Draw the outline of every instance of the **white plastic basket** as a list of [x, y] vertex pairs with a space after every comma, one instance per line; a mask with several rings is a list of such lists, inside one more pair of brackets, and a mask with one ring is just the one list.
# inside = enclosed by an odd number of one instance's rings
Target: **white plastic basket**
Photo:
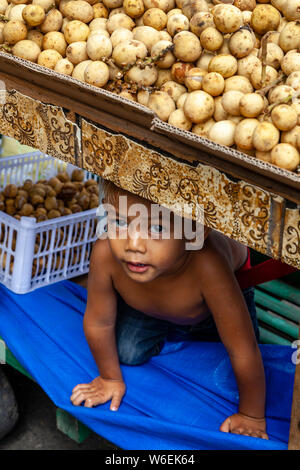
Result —
[[[97, 237], [96, 233], [97, 221], [96, 208], [90, 210], [37, 223], [35, 218], [23, 217], [18, 220], [0, 210], [0, 282], [15, 293], [23, 294], [43, 286], [84, 274], [89, 271], [89, 260], [92, 246]], [[67, 171], [70, 175], [75, 167], [38, 152], [37, 152], [0, 159], [0, 191], [8, 184], [22, 185], [24, 181], [28, 178], [35, 182], [41, 179], [48, 179], [62, 171]], [[85, 172], [85, 180], [98, 177], [91, 173]]]

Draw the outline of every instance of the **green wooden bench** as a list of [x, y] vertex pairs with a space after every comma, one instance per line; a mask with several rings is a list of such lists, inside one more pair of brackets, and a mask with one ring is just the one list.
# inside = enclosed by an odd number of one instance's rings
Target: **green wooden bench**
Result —
[[[289, 345], [299, 337], [300, 309], [300, 289], [290, 285], [282, 281], [272, 281], [256, 287], [255, 292], [255, 299], [257, 310], [261, 342], [266, 344]], [[56, 412], [56, 418], [57, 428], [69, 437], [79, 443], [83, 442], [87, 438], [91, 432], [85, 425], [63, 410], [58, 408]], [[5, 362], [33, 380], [29, 373], [26, 370], [17, 360], [2, 340], [0, 344], [0, 362]]]

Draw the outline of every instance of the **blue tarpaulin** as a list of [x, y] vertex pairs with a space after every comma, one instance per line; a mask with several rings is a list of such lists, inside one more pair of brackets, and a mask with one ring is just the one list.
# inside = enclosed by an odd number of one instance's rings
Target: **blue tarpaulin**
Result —
[[146, 364], [139, 366], [121, 366], [127, 386], [127, 392], [117, 413], [109, 410], [109, 403], [94, 408], [74, 407], [70, 401], [71, 391], [76, 384], [89, 382], [98, 375], [97, 368], [85, 339], [82, 325], [87, 296], [86, 289], [69, 281], [65, 281], [22, 295], [16, 295], [0, 285], [0, 334], [11, 351], [58, 407], [69, 412], [95, 432], [124, 449], [135, 450], [189, 450], [231, 449], [242, 450], [272, 450], [287, 449], [295, 367], [292, 362], [293, 349], [288, 346], [261, 345], [267, 384], [267, 401], [266, 408], [268, 440], [220, 432], [219, 427], [227, 417], [237, 411], [238, 395], [236, 383], [226, 350], [221, 343], [181, 342], [167, 342], [159, 356], [154, 357]]

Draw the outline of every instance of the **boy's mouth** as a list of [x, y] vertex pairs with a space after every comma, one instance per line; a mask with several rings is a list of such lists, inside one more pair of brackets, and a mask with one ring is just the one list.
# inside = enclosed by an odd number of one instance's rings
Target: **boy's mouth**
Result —
[[130, 262], [126, 262], [126, 264], [129, 270], [133, 272], [139, 273], [143, 273], [147, 271], [148, 270], [150, 266], [149, 264], [137, 263]]

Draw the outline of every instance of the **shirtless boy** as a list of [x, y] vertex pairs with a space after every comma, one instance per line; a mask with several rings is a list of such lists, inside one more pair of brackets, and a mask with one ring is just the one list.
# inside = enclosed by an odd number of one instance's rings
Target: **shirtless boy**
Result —
[[[96, 240], [91, 257], [88, 284], [88, 297], [84, 320], [84, 332], [100, 374], [91, 383], [78, 385], [72, 390], [71, 402], [77, 406], [83, 404], [87, 407], [93, 407], [111, 400], [110, 409], [116, 411], [119, 407], [126, 390], [119, 363], [133, 365], [142, 364], [160, 352], [165, 340], [174, 334], [182, 334], [182, 338], [209, 341], [222, 341], [229, 355], [239, 390], [239, 405], [238, 412], [227, 418], [220, 427], [221, 431], [268, 439], [265, 420], [265, 379], [263, 365], [257, 341], [258, 333], [252, 287], [242, 292], [236, 278], [236, 273], [247, 261], [247, 248], [215, 231], [204, 226], [204, 243], [202, 249], [187, 251], [185, 238], [175, 239], [171, 222], [171, 235], [168, 239], [161, 236], [164, 230], [160, 219], [147, 221], [148, 234], [138, 230], [127, 230], [133, 218], [127, 216], [131, 206], [137, 203], [144, 204], [150, 215], [151, 202], [126, 192], [107, 182], [105, 186], [105, 201], [115, 207], [116, 216], [108, 216], [107, 238]], [[127, 196], [128, 213], [120, 213], [118, 200], [120, 195]], [[117, 236], [109, 236], [113, 227]]]

